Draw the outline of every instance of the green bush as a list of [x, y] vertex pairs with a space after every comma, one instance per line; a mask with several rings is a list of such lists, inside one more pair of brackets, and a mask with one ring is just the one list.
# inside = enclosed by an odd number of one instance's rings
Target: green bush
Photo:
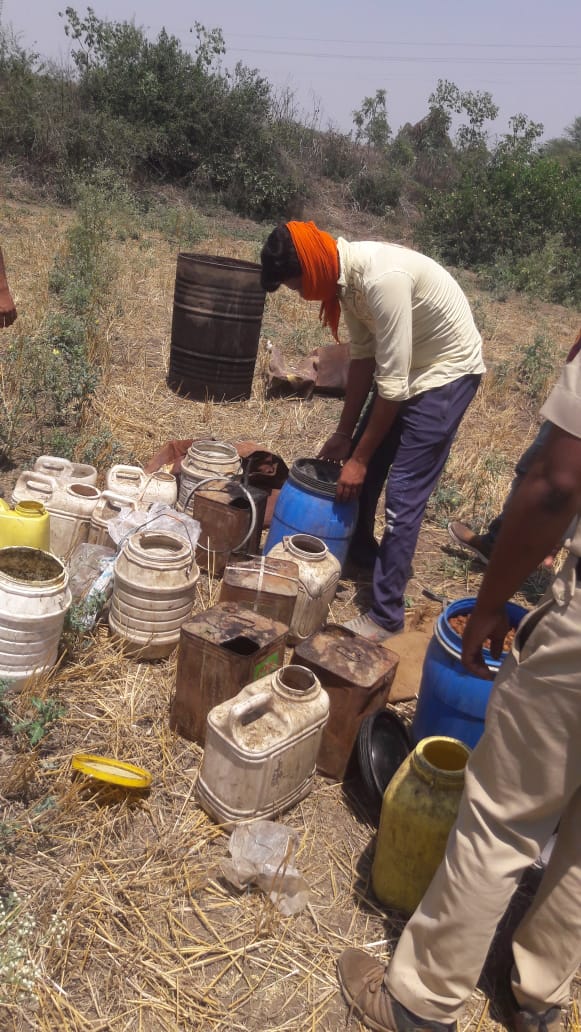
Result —
[[423, 219], [416, 231], [416, 241], [421, 248], [450, 265], [473, 267], [496, 267], [489, 274], [517, 289], [537, 290], [539, 284], [543, 283], [543, 295], [549, 300], [576, 302], [579, 289], [579, 270], [576, 250], [581, 230], [581, 176], [572, 169], [534, 151], [521, 142], [513, 146], [501, 145], [493, 154], [476, 159], [472, 156], [461, 164], [457, 183], [449, 191], [431, 191], [426, 199]]
[[402, 175], [399, 169], [379, 166], [371, 169], [362, 170], [352, 182], [350, 191], [353, 199], [361, 210], [374, 214], [384, 216], [397, 207], [402, 189]]
[[427, 197], [423, 221], [417, 232], [418, 243], [429, 247], [434, 245], [449, 264], [464, 266], [491, 263], [499, 254], [526, 255], [538, 249], [552, 232], [562, 230], [568, 237], [573, 220], [568, 208], [572, 186], [565, 171], [553, 160], [532, 156], [524, 161], [502, 155], [497, 159], [465, 164], [456, 187], [446, 192], [433, 192]]
[[543, 247], [524, 257], [516, 258], [510, 254], [499, 254], [491, 265], [481, 267], [479, 277], [480, 283], [498, 296], [505, 297], [507, 292], [512, 290], [521, 291], [533, 294], [542, 300], [575, 306], [581, 305], [581, 268], [578, 251], [565, 243], [563, 234], [556, 233], [548, 237]]
[[337, 183], [349, 180], [358, 175], [362, 167], [362, 159], [361, 148], [353, 143], [350, 137], [333, 130], [321, 135], [321, 174]]
[[555, 374], [559, 364], [558, 352], [553, 341], [543, 334], [538, 334], [532, 343], [525, 348], [517, 366], [517, 376], [519, 383], [531, 400], [536, 403], [542, 402], [546, 396], [550, 384], [555, 378]]

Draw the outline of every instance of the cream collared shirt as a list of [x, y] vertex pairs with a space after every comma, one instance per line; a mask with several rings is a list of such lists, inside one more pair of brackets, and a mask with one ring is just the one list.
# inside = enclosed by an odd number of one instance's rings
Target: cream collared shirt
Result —
[[[559, 378], [541, 409], [542, 416], [573, 436], [581, 439], [581, 350], [572, 359], [567, 361], [562, 370]], [[573, 529], [570, 528], [570, 538], [564, 543], [576, 559], [581, 557], [581, 513]]]
[[395, 244], [378, 242], [349, 242], [339, 237], [337, 244], [340, 259], [339, 294], [343, 317], [349, 333], [351, 358], [376, 358], [375, 379], [379, 395], [389, 400], [403, 401], [427, 390], [444, 385], [466, 374], [478, 374], [486, 372], [482, 357], [482, 342], [465, 295], [453, 277], [441, 266], [430, 258], [412, 250]]

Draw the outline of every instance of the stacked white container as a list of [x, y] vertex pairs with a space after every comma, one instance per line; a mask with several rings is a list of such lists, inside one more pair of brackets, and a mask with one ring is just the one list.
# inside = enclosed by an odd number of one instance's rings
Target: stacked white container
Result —
[[195, 589], [199, 574], [191, 545], [180, 535], [167, 532], [139, 530], [128, 538], [115, 562], [113, 591], [109, 615], [109, 627], [114, 635], [123, 640], [125, 649], [130, 654], [137, 654], [144, 659], [157, 659], [167, 657], [179, 642], [181, 626], [190, 616], [194, 600]]
[[68, 574], [63, 564], [54, 556], [38, 549], [20, 546], [0, 549], [0, 680], [20, 683], [30, 676], [55, 665], [58, 655], [58, 646], [67, 612], [72, 601], [68, 583]]
[[289, 642], [295, 643], [308, 637], [326, 623], [330, 604], [333, 600], [340, 577], [341, 565], [322, 540], [314, 536], [305, 534], [296, 534], [285, 537], [267, 553], [269, 558], [292, 560], [299, 567], [298, 591], [289, 630]]
[[187, 507], [191, 510], [191, 495], [194, 488], [202, 481], [209, 478], [221, 478], [225, 480], [231, 479], [240, 474], [242, 466], [240, 457], [235, 447], [227, 443], [208, 439], [201, 439], [193, 442], [181, 464], [179, 497], [177, 507], [183, 511]]

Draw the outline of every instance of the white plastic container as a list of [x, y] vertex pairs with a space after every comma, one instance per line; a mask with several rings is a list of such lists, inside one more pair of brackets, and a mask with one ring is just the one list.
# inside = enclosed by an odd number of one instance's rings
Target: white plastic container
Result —
[[101, 493], [93, 484], [61, 481], [37, 471], [23, 471], [14, 488], [12, 497], [14, 504], [27, 499], [41, 501], [50, 515], [50, 551], [61, 559], [68, 559], [78, 544], [86, 542], [88, 538], [91, 516]]
[[178, 503], [178, 508], [184, 511], [189, 501], [193, 489], [203, 480], [213, 477], [222, 478], [228, 480], [240, 474], [242, 467], [241, 460], [235, 447], [227, 443], [208, 439], [201, 439], [193, 442], [181, 463], [180, 484]]
[[88, 538], [88, 543], [103, 545], [117, 550], [117, 546], [109, 534], [108, 527], [110, 521], [118, 517], [122, 508], [128, 508], [134, 511], [138, 506], [133, 498], [118, 496], [110, 491], [103, 491], [95, 506], [91, 516]]
[[48, 511], [50, 502], [56, 498], [60, 489], [58, 480], [53, 477], [39, 471], [25, 470], [19, 475], [12, 492], [11, 501], [14, 506], [22, 501], [33, 500], [41, 503]]
[[275, 816], [295, 805], [309, 793], [314, 783], [316, 761], [323, 730], [329, 714], [329, 699], [315, 674], [303, 666], [287, 665], [246, 686], [234, 697], [213, 708], [208, 714], [205, 746], [197, 787], [197, 796], [202, 807], [219, 823], [229, 828], [240, 822]]
[[146, 473], [141, 467], [119, 464], [110, 468], [106, 474], [106, 490], [117, 496], [133, 498], [138, 508], [146, 509], [152, 504], [157, 502], [171, 506], [175, 505], [178, 493], [177, 480], [173, 474], [161, 471]]
[[326, 623], [330, 604], [333, 600], [340, 577], [341, 565], [322, 540], [314, 536], [305, 534], [295, 534], [284, 538], [268, 552], [268, 558], [291, 560], [297, 564], [299, 570], [297, 599], [294, 608], [289, 631], [289, 641], [295, 643], [308, 637]]
[[68, 586], [68, 574], [64, 566], [55, 556], [38, 549], [19, 546], [0, 549], [0, 680], [19, 683], [31, 675], [53, 667], [58, 657], [58, 646], [67, 612], [71, 604], [71, 593]]
[[109, 627], [114, 635], [123, 640], [126, 652], [144, 659], [156, 659], [168, 657], [179, 641], [181, 625], [190, 617], [199, 573], [191, 545], [180, 535], [167, 532], [139, 530], [128, 538], [115, 562], [113, 590], [109, 615]]
[[78, 463], [59, 456], [43, 455], [36, 460], [33, 468], [35, 472], [43, 473], [59, 481], [86, 483], [93, 485], [97, 485], [98, 471], [93, 465]]

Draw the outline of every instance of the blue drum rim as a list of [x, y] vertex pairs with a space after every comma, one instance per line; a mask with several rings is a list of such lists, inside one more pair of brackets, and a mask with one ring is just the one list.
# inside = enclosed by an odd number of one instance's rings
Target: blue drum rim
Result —
[[[295, 460], [289, 472], [289, 480], [299, 485], [319, 497], [335, 500], [336, 490], [336, 482], [340, 473], [340, 464], [326, 462], [315, 458], [303, 458]], [[334, 479], [326, 481], [320, 480], [302, 467], [307, 464], [315, 466], [320, 465], [336, 474]]]
[[[460, 661], [461, 659], [462, 645], [460, 637], [449, 624], [450, 617], [470, 614], [476, 605], [476, 597], [466, 597], [456, 600], [448, 605], [438, 618], [434, 630], [435, 638], [448, 654]], [[514, 602], [507, 602], [506, 607], [507, 614], [511, 627], [517, 627], [521, 620], [530, 611], [524, 607]], [[496, 671], [500, 668], [505, 657], [496, 660], [488, 649], [483, 649], [483, 657], [486, 664], [491, 670]]]

